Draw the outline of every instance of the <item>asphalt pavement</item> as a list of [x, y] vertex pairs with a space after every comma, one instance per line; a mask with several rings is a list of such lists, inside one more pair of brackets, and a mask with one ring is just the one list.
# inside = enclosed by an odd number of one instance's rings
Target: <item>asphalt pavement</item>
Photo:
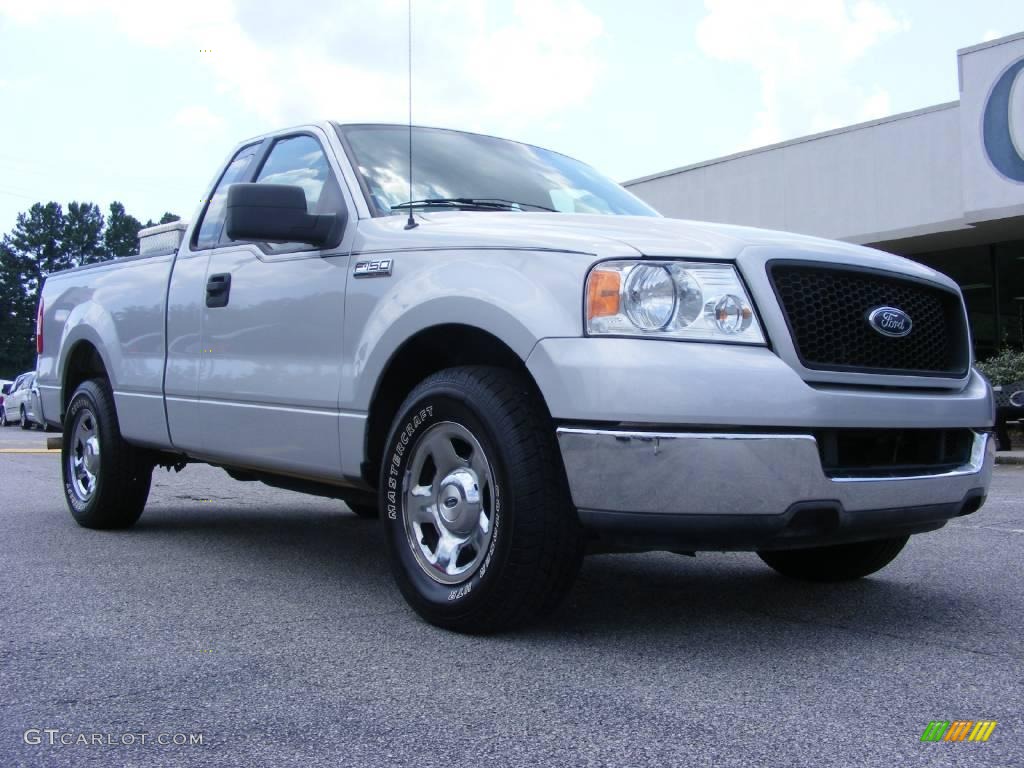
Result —
[[[564, 607], [545, 625], [494, 638], [463, 637], [427, 626], [406, 607], [391, 580], [376, 522], [358, 519], [339, 503], [231, 480], [221, 470], [195, 465], [176, 475], [159, 469], [145, 514], [130, 532], [95, 532], [76, 527], [65, 507], [59, 481], [59, 454], [42, 452], [45, 435], [0, 428], [0, 766], [505, 766], [931, 766], [1024, 766], [1024, 466], [999, 466], [986, 508], [937, 532], [915, 537], [897, 560], [878, 575], [853, 584], [816, 586], [784, 580], [750, 554], [610, 555], [589, 558]], [[930, 720], [997, 720], [988, 743], [920, 742]]]

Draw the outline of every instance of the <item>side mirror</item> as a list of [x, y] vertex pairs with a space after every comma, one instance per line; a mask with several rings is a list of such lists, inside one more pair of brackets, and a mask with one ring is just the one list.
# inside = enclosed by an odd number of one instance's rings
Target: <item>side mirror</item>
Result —
[[227, 197], [226, 230], [229, 239], [263, 242], [299, 242], [321, 247], [327, 244], [338, 217], [334, 214], [308, 214], [305, 194], [301, 187], [290, 185], [240, 183], [229, 186]]
[[4, 395], [8, 395], [10, 394], [12, 385], [10, 384], [4, 384], [2, 387], [2, 394]]

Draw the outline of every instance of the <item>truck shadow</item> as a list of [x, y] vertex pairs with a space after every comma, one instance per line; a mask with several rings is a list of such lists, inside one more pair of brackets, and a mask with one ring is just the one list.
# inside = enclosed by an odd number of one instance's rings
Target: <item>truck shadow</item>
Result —
[[[953, 615], [958, 626], [988, 619], [970, 593], [950, 593], [943, 585], [907, 578], [913, 567], [913, 541], [904, 558], [873, 577], [846, 584], [807, 584], [778, 577], [752, 553], [708, 554], [692, 558], [664, 553], [588, 557], [577, 581], [564, 603], [546, 621], [504, 636], [507, 641], [557, 645], [568, 636], [619, 641], [632, 634], [642, 634], [646, 642], [657, 638], [676, 639], [700, 635], [744, 646], [762, 643], [766, 628], [793, 636], [801, 624], [892, 637], [923, 637], [943, 629]], [[281, 505], [219, 508], [216, 499], [193, 511], [147, 511], [132, 533], [167, 552], [200, 550], [217, 572], [256, 573], [269, 584], [295, 587], [288, 600], [306, 602], [321, 620], [331, 621], [331, 605], [362, 614], [404, 612], [403, 622], [420, 623], [406, 608], [391, 580], [378, 521], [358, 519], [338, 502], [330, 506], [318, 501], [314, 509]], [[422, 631], [441, 632], [422, 624]]]
[[893, 635], [904, 632], [932, 631], [940, 621], [933, 607], [941, 603], [946, 611], [970, 615], [970, 598], [949, 595], [942, 587], [898, 578], [895, 567], [859, 581], [839, 584], [812, 584], [781, 577], [764, 565], [754, 553], [705, 553], [692, 558], [664, 553], [652, 553], [644, 555], [612, 555], [588, 558], [575, 587], [551, 625], [558, 628], [597, 633], [613, 632], [625, 625], [659, 626], [671, 633], [685, 633], [697, 627], [751, 627], [762, 623], [809, 624]]

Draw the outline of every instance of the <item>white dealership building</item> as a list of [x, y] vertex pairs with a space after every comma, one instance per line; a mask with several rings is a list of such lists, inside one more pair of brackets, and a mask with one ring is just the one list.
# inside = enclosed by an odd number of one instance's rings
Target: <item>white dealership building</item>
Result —
[[955, 278], [964, 290], [979, 356], [990, 354], [1004, 339], [1019, 348], [1024, 340], [1024, 32], [958, 51], [959, 100], [670, 170], [627, 182], [626, 187], [667, 216], [750, 225], [799, 232], [870, 245], [923, 262]]

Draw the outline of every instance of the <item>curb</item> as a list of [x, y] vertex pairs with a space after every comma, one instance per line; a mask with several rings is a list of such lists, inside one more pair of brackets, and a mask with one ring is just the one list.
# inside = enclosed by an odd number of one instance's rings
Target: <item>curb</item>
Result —
[[998, 452], [996, 455], [995, 462], [998, 465], [1024, 465], [1024, 452], [1004, 452], [1001, 456]]

